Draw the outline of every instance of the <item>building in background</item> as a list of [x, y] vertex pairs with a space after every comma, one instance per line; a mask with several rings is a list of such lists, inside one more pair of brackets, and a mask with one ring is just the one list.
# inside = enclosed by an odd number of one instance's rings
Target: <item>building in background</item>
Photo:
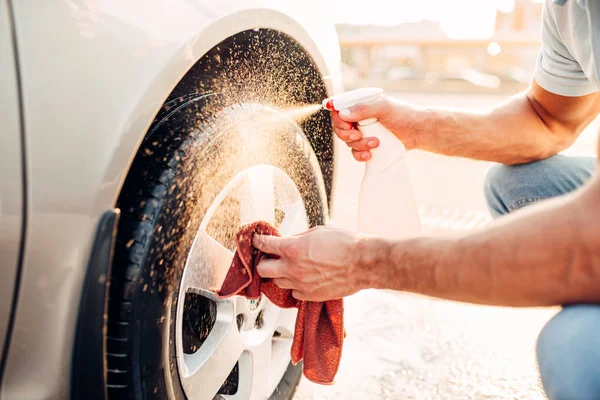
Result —
[[393, 26], [337, 25], [344, 64], [346, 85], [350, 88], [367, 84], [382, 86], [389, 90], [486, 91], [513, 91], [520, 90], [529, 84], [540, 45], [541, 13], [542, 3], [527, 0], [516, 0], [513, 10], [507, 13], [496, 11], [494, 34], [487, 39], [457, 40], [449, 38], [437, 22], [424, 21]]

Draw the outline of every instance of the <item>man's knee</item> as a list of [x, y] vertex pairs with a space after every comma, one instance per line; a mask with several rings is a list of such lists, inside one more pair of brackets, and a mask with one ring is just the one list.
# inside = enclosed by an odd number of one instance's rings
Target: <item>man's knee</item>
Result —
[[567, 307], [546, 324], [539, 336], [537, 346], [537, 357], [540, 374], [545, 392], [550, 400], [561, 399], [575, 400], [600, 399], [600, 341], [598, 332], [600, 332], [600, 305], [575, 305]]
[[484, 185], [484, 193], [491, 213], [495, 217], [514, 211], [531, 203], [569, 193], [585, 183], [593, 173], [595, 163], [595, 159], [591, 157], [569, 157], [558, 155], [547, 159], [526, 164], [508, 166], [502, 165], [494, 165], [487, 174]]
[[484, 194], [491, 214], [495, 218], [542, 199], [536, 192], [534, 187], [538, 185], [538, 182], [543, 181], [544, 168], [540, 168], [540, 163], [545, 161], [540, 161], [532, 163], [519, 165], [494, 165], [489, 169], [484, 182]]

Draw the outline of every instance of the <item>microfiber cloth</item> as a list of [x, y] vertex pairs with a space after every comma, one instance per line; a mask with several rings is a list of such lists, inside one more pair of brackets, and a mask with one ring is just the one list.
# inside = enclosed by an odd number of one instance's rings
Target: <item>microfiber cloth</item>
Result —
[[274, 304], [283, 308], [298, 308], [298, 312], [291, 351], [291, 360], [295, 365], [303, 359], [303, 374], [311, 381], [321, 384], [332, 384], [339, 367], [345, 333], [343, 325], [343, 299], [337, 299], [324, 302], [310, 302], [297, 300], [292, 295], [291, 290], [278, 288], [271, 279], [261, 278], [256, 271], [256, 266], [262, 258], [277, 258], [276, 256], [264, 254], [252, 246], [253, 234], [281, 236], [277, 228], [264, 221], [259, 221], [242, 227], [238, 232], [236, 238], [237, 250], [223, 284], [217, 295], [222, 298], [238, 295], [244, 296], [249, 299], [257, 299], [263, 294]]

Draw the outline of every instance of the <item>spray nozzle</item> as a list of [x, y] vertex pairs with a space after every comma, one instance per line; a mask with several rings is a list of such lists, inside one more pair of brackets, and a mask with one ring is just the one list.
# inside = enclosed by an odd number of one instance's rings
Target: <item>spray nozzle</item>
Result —
[[323, 108], [331, 111], [334, 110], [339, 111], [356, 105], [362, 103], [368, 103], [377, 100], [383, 92], [383, 89], [372, 87], [367, 87], [346, 92], [323, 100], [322, 104]]

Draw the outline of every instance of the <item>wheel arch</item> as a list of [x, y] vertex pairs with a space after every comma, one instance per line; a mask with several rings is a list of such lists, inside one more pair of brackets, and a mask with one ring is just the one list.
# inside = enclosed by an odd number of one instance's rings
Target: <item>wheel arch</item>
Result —
[[[311, 32], [292, 17], [275, 10], [257, 10], [251, 9], [237, 12], [220, 19], [200, 32], [173, 56], [169, 65], [156, 76], [131, 113], [131, 118], [122, 133], [121, 138], [105, 168], [104, 184], [95, 202], [99, 214], [109, 205], [114, 206], [117, 202], [125, 179], [143, 140], [150, 131], [163, 105], [179, 91], [189, 89], [192, 83], [202, 79], [203, 70], [200, 65], [214, 65], [211, 57], [219, 47], [222, 54], [226, 54], [230, 45], [251, 32], [272, 32], [277, 34], [282, 44], [299, 47], [310, 62], [309, 68], [313, 69], [317, 78], [314, 84], [320, 89], [314, 100], [339, 92], [342, 86], [339, 71], [339, 49], [336, 35], [323, 38], [314, 31], [331, 34], [326, 28], [315, 29]], [[327, 152], [319, 151], [325, 135], [321, 135], [318, 139], [314, 136], [309, 138], [324, 171], [330, 170], [329, 178], [333, 180], [333, 136], [328, 137]], [[331, 182], [327, 181], [327, 198], [331, 198]], [[329, 118], [327, 114], [325, 123], [319, 129], [329, 129]], [[165, 82], [173, 82], [166, 91]]]

